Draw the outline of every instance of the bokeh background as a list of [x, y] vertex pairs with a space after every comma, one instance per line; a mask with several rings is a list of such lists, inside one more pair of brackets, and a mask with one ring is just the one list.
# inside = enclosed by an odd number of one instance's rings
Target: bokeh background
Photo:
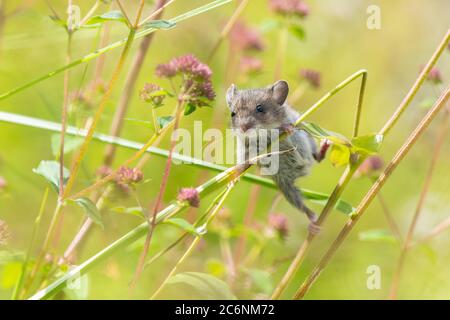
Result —
[[[304, 41], [290, 34], [281, 74], [294, 90], [305, 83], [300, 74], [300, 69], [312, 69], [320, 72], [320, 87], [305, 86], [305, 92], [295, 104], [297, 110], [304, 110], [349, 75], [361, 68], [368, 69], [369, 75], [360, 132], [376, 132], [398, 106], [449, 27], [450, 2], [444, 0], [388, 1], [316, 1], [308, 0], [309, 15], [301, 20], [305, 35]], [[262, 187], [257, 198], [251, 198], [251, 184], [242, 180], [226, 202], [224, 211], [193, 254], [179, 270], [209, 273], [229, 283], [237, 297], [250, 299], [267, 296], [282, 277], [298, 247], [306, 236], [307, 219], [282, 199], [273, 211], [287, 218], [288, 236], [280, 238], [268, 221], [268, 214], [277, 191]], [[40, 161], [51, 159], [50, 132], [1, 122], [0, 127], [0, 175], [7, 186], [0, 187], [0, 217], [8, 226], [9, 240], [0, 250], [24, 252], [27, 248], [46, 182], [32, 171]], [[401, 245], [391, 239], [363, 242], [358, 235], [369, 230], [389, 228], [379, 202], [375, 201], [308, 294], [307, 299], [383, 299], [387, 297]], [[1, 1], [8, 11], [19, 11], [0, 22], [0, 92], [5, 92], [65, 64], [66, 32], [48, 17], [51, 12], [43, 1]], [[201, 120], [206, 128], [226, 129], [229, 125], [229, 113], [223, 95], [232, 82], [241, 87], [266, 86], [274, 81], [276, 58], [280, 35], [279, 28], [269, 28], [276, 15], [269, 9], [267, 0], [251, 0], [240, 20], [260, 34], [265, 50], [235, 54], [230, 48], [229, 37], [224, 41], [210, 64], [217, 98], [212, 108], [202, 108], [182, 120], [181, 126], [190, 130], [195, 120]], [[173, 30], [157, 32], [140, 74], [127, 117], [150, 120], [150, 108], [139, 99], [139, 90], [147, 81], [168, 85], [154, 76], [155, 66], [191, 52], [204, 62], [238, 3], [233, 2], [181, 23]], [[66, 293], [62, 298], [112, 299], [149, 298], [188, 245], [184, 242], [145, 270], [134, 290], [128, 289], [144, 242], [139, 241], [88, 272], [88, 290], [80, 295]], [[450, 230], [409, 251], [400, 285], [399, 298], [450, 299]], [[427, 170], [439, 125], [439, 118], [420, 140], [382, 190], [382, 196], [404, 235], [410, 223]], [[63, 93], [63, 75], [58, 75], [0, 102], [0, 110], [53, 121], [60, 122]], [[427, 101], [435, 99], [448, 83], [450, 62], [448, 49], [437, 64], [443, 79], [441, 85], [427, 81], [401, 120], [383, 144], [381, 155], [387, 162], [425, 113]], [[419, 239], [450, 214], [450, 178], [449, 174], [450, 144], [445, 141], [415, 235]], [[309, 120], [350, 137], [358, 90], [356, 82], [337, 95]], [[76, 258], [80, 263], [141, 222], [136, 216], [118, 214], [108, 209], [103, 211], [105, 229], [94, 228]], [[289, 298], [325, 251], [348, 217], [335, 210], [330, 217], [304, 263], [283, 297]], [[230, 277], [226, 253], [228, 248], [234, 253], [245, 215], [252, 203], [256, 205], [249, 227], [256, 236], [249, 235], [245, 253], [257, 252], [256, 257], [239, 266], [237, 277]], [[179, 188], [194, 186], [214, 173], [185, 165], [174, 165], [164, 199], [165, 204], [176, 198]], [[326, 193], [331, 192], [343, 170], [326, 160], [313, 168], [312, 174], [299, 182], [300, 186]], [[159, 190], [165, 158], [153, 157], [143, 170], [147, 182], [136, 188], [140, 201], [147, 206], [154, 200]], [[94, 140], [83, 163], [76, 189], [90, 185], [102, 160], [105, 145]], [[70, 208], [65, 212], [61, 238], [54, 253], [61, 254], [75, 234], [84, 218], [81, 210]], [[124, 71], [96, 131], [107, 134], [132, 57], [139, 46], [136, 40]], [[20, 261], [4, 262], [0, 263], [0, 299], [9, 299], [20, 268]], [[76, 32], [73, 42], [73, 57], [77, 58], [96, 49], [98, 45], [98, 30], [87, 29]], [[96, 60], [71, 70], [71, 91], [86, 87], [92, 79]], [[153, 237], [150, 256], [164, 248], [180, 234], [180, 230], [170, 226], [160, 226]], [[363, 177], [352, 181], [342, 197], [355, 206], [371, 185], [370, 179]], [[122, 137], [144, 143], [152, 132], [147, 128], [126, 120]], [[201, 294], [181, 285], [167, 285], [160, 298], [205, 298]], [[180, 1], [165, 9], [164, 18], [169, 18], [204, 4], [205, 0]], [[368, 5], [378, 5], [381, 10], [381, 30], [369, 30], [366, 25]], [[381, 289], [368, 290], [366, 269], [371, 265], [379, 265], [381, 272]], [[262, 65], [257, 72], [246, 73], [235, 64], [244, 55], [260, 59]], [[101, 79], [108, 80], [120, 53], [120, 48], [107, 53]], [[50, 197], [36, 244], [42, 243], [56, 199], [54, 192]], [[135, 197], [116, 194], [108, 207], [136, 206]], [[77, 115], [71, 114], [70, 125], [80, 125], [96, 109], [80, 108]], [[125, 37], [128, 31], [122, 24], [112, 23], [109, 43]], [[211, 196], [201, 200], [201, 209], [187, 211], [181, 215], [191, 219], [202, 212], [212, 200]], [[132, 151], [119, 148], [113, 168], [132, 155]], [[65, 1], [50, 1], [58, 13], [65, 14]], [[77, 0], [82, 12], [86, 12], [95, 1]], [[138, 1], [126, 1], [127, 10], [134, 13]], [[161, 115], [168, 114], [173, 107], [170, 103], [157, 111]], [[168, 149], [169, 142], [166, 138], [160, 146]], [[109, 10], [102, 4], [97, 12]], [[317, 212], [321, 206], [310, 204]], [[66, 167], [70, 164], [70, 154], [66, 159]], [[146, 11], [152, 8], [149, 0]]]

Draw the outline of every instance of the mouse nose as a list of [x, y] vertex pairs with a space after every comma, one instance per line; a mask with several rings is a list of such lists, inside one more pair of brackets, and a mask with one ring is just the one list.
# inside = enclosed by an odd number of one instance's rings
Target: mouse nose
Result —
[[251, 128], [251, 124], [249, 123], [244, 123], [240, 125], [240, 127], [242, 131], [243, 132], [245, 133], [246, 132]]

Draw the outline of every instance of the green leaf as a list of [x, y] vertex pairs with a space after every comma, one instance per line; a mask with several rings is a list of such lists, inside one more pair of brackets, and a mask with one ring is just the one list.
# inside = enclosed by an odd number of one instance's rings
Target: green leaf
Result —
[[[46, 161], [44, 160], [39, 163], [38, 167], [32, 170], [33, 172], [42, 176], [46, 179], [57, 192], [59, 191], [60, 183], [60, 166], [59, 162], [55, 161]], [[70, 173], [68, 169], [64, 167], [63, 170], [63, 180], [65, 184], [70, 176]]]
[[144, 213], [145, 212], [143, 208], [141, 207], [128, 207], [130, 208], [124, 207], [114, 207], [116, 208], [112, 208], [111, 210], [117, 213], [134, 215], [144, 219], [146, 219], [146, 217]]
[[168, 283], [173, 284], [178, 284], [182, 283], [187, 285], [195, 289], [200, 294], [208, 299], [215, 300], [235, 300], [237, 299], [227, 284], [223, 281], [217, 278], [212, 276], [205, 273], [193, 272], [184, 272], [176, 275], [168, 279]]
[[364, 241], [385, 242], [392, 243], [396, 243], [397, 239], [394, 237], [390, 231], [382, 229], [372, 229], [374, 230], [369, 230], [359, 233], [359, 240]]
[[304, 130], [313, 136], [319, 139], [325, 139], [329, 140], [335, 144], [341, 145], [349, 147], [351, 146], [351, 143], [349, 139], [348, 139], [344, 136], [340, 134], [323, 128], [316, 124], [307, 122], [303, 122], [300, 127], [303, 131]]
[[350, 150], [346, 147], [341, 146], [343, 145], [334, 144], [331, 146], [330, 155], [330, 160], [333, 165], [337, 167], [346, 165], [349, 163], [350, 157]]
[[[72, 136], [65, 136], [64, 141], [64, 154], [66, 154], [76, 149], [80, 146], [81, 146], [84, 141], [84, 139], [80, 137]], [[60, 142], [61, 138], [60, 134], [55, 134], [51, 136], [51, 147], [53, 156], [58, 157], [59, 157], [60, 149]]]
[[381, 145], [383, 141], [383, 135], [379, 134], [367, 134], [369, 135], [365, 135], [353, 138], [351, 142], [353, 146], [352, 150], [353, 152], [357, 152], [369, 155], [371, 154], [375, 154], [379, 152]]
[[196, 110], [196, 106], [190, 103], [188, 103], [187, 105], [186, 103], [184, 114], [186, 116], [192, 113]]
[[303, 41], [305, 40], [306, 36], [305, 30], [304, 29], [301, 25], [297, 24], [292, 24], [289, 26], [289, 30], [291, 34], [295, 36], [298, 40]]
[[173, 116], [163, 116], [161, 117], [157, 117], [157, 122], [161, 129], [168, 125], [170, 123], [171, 123], [174, 118]]
[[148, 22], [142, 25], [142, 28], [147, 29], [161, 29], [165, 30], [173, 28], [176, 26], [176, 23], [172, 21], [164, 20], [153, 20]]
[[115, 21], [127, 24], [127, 21], [122, 12], [118, 10], [114, 10], [103, 14], [102, 15], [98, 15], [91, 18], [86, 22], [86, 25], [91, 25], [101, 23], [103, 23], [107, 21]]
[[97, 208], [96, 206], [89, 198], [85, 197], [82, 197], [75, 200], [71, 200], [69, 201], [75, 203], [78, 205], [83, 208], [84, 211], [88, 217], [92, 219], [92, 221], [99, 225], [103, 228], [103, 224], [100, 213]]
[[163, 223], [172, 225], [177, 227], [187, 232], [197, 236], [201, 236], [205, 234], [207, 230], [203, 227], [199, 227], [197, 228], [184, 219], [178, 218], [172, 218], [164, 221]]

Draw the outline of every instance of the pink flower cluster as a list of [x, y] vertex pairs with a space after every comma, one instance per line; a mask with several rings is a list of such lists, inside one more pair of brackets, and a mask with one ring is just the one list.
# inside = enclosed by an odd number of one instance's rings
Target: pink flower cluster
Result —
[[159, 85], [151, 83], [146, 83], [143, 88], [140, 92], [140, 98], [145, 102], [153, 104], [156, 107], [162, 106], [164, 100], [166, 96], [165, 92]]
[[321, 83], [321, 74], [317, 71], [310, 69], [304, 69], [300, 70], [300, 76], [305, 80], [314, 88], [319, 88]]
[[128, 185], [140, 182], [143, 178], [143, 174], [141, 170], [137, 168], [133, 168], [121, 166], [119, 170], [116, 177], [116, 181], [120, 184], [124, 185]]
[[288, 228], [288, 222], [287, 218], [284, 214], [278, 213], [271, 213], [268, 218], [268, 223], [271, 228], [278, 232], [282, 239], [286, 238], [288, 234], [289, 229]]
[[178, 200], [184, 202], [184, 201], [188, 202], [190, 206], [195, 207], [199, 207], [200, 203], [200, 199], [198, 191], [194, 188], [182, 188], [179, 192], [177, 199]]
[[182, 86], [182, 90], [189, 98], [189, 103], [195, 106], [201, 106], [208, 105], [208, 101], [213, 101], [215, 97], [215, 93], [212, 85], [211, 78], [212, 72], [208, 65], [201, 62], [192, 54], [174, 58], [167, 63], [158, 65], [156, 69], [156, 75], [165, 78], [172, 78], [176, 76], [181, 76], [183, 80]]
[[264, 44], [262, 38], [260, 34], [257, 30], [250, 27], [243, 22], [239, 21], [234, 24], [232, 29], [229, 34], [229, 39], [232, 47], [242, 50], [247, 50], [262, 51], [264, 48]]
[[284, 15], [294, 15], [302, 18], [307, 16], [309, 13], [309, 7], [304, 1], [300, 0], [269, 0], [269, 7], [275, 12]]

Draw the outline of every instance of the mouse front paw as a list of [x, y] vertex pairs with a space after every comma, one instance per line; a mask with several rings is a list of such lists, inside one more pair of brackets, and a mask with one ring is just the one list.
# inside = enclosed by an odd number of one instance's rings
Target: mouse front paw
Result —
[[318, 151], [313, 155], [315, 160], [318, 162], [321, 162], [326, 156], [327, 151], [331, 145], [331, 141], [330, 141], [327, 139], [326, 139], [321, 142], [321, 143]]

